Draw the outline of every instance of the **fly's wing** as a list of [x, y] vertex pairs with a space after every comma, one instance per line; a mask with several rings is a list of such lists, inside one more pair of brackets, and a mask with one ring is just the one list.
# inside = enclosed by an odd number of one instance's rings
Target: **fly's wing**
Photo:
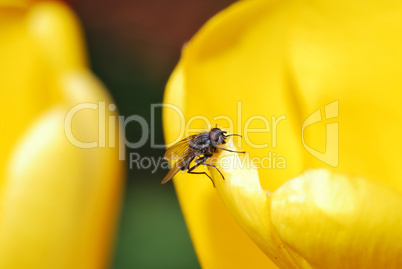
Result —
[[181, 170], [181, 167], [179, 167], [179, 162], [176, 162], [175, 165], [172, 166], [170, 170], [166, 175], [161, 182], [161, 184], [165, 184], [167, 182]]
[[188, 150], [182, 154], [181, 158], [176, 161], [167, 174], [163, 179], [161, 183], [162, 184], [166, 183], [182, 169], [182, 167], [185, 167], [189, 161], [191, 161], [193, 157], [192, 158], [193, 154]]
[[[161, 183], [163, 184], [167, 182], [175, 175], [184, 167], [188, 167], [189, 162], [196, 156], [194, 150], [190, 148], [190, 143], [194, 143], [193, 139], [195, 141], [201, 134], [196, 134], [188, 137], [180, 141], [171, 147], [167, 149], [167, 150], [164, 156], [164, 159], [169, 161], [171, 168], [167, 175], [164, 178]], [[195, 145], [199, 142], [196, 141]]]
[[180, 158], [182, 158], [186, 151], [189, 147], [189, 142], [197, 135], [193, 135], [186, 138], [185, 138], [166, 150], [166, 152], [164, 155], [164, 159], [169, 161], [169, 163], [172, 163]]

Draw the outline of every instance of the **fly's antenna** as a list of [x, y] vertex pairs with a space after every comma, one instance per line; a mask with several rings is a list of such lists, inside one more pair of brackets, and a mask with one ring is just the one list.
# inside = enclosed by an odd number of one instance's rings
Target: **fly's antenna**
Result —
[[242, 137], [242, 135], [236, 134], [228, 134], [230, 135], [225, 135], [225, 138], [231, 136], [237, 136]]
[[216, 146], [216, 148], [230, 152], [238, 153], [242, 153], [244, 154], [247, 152], [245, 151], [235, 151], [223, 148], [222, 147]]

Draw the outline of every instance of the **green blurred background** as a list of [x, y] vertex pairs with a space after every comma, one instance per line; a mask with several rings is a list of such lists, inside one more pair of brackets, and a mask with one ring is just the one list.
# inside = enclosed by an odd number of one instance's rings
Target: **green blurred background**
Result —
[[[234, 0], [116, 0], [74, 0], [69, 2], [83, 24], [92, 70], [100, 78], [110, 91], [122, 116], [140, 115], [150, 123], [151, 104], [161, 103], [163, 99], [164, 87], [174, 67], [179, 60], [181, 48], [210, 17], [231, 4]], [[116, 269], [137, 268], [200, 268], [171, 182], [161, 186], [160, 181], [168, 170], [159, 170], [153, 174], [151, 170], [130, 169], [128, 168], [124, 201], [112, 267]], [[162, 157], [165, 149], [152, 149], [149, 140], [145, 146], [137, 150], [127, 150], [127, 154], [134, 151], [144, 157]], [[156, 143], [163, 144], [163, 135], [160, 108], [156, 113], [154, 130]], [[126, 129], [128, 140], [134, 142], [139, 141], [142, 131], [134, 121]]]

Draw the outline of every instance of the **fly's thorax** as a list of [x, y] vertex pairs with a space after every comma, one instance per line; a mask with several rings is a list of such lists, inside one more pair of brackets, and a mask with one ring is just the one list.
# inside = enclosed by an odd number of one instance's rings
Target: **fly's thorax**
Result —
[[189, 147], [194, 150], [198, 151], [202, 151], [206, 148], [210, 147], [211, 142], [209, 138], [209, 134], [207, 133], [200, 133], [191, 140], [189, 142]]

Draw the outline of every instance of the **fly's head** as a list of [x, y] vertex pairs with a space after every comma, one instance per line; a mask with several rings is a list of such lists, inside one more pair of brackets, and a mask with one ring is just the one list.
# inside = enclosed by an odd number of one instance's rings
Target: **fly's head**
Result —
[[210, 132], [209, 133], [209, 137], [212, 144], [214, 146], [221, 144], [221, 143], [224, 144], [227, 142], [225, 141], [226, 135], [224, 135], [228, 132], [222, 130], [218, 128], [212, 128]]

